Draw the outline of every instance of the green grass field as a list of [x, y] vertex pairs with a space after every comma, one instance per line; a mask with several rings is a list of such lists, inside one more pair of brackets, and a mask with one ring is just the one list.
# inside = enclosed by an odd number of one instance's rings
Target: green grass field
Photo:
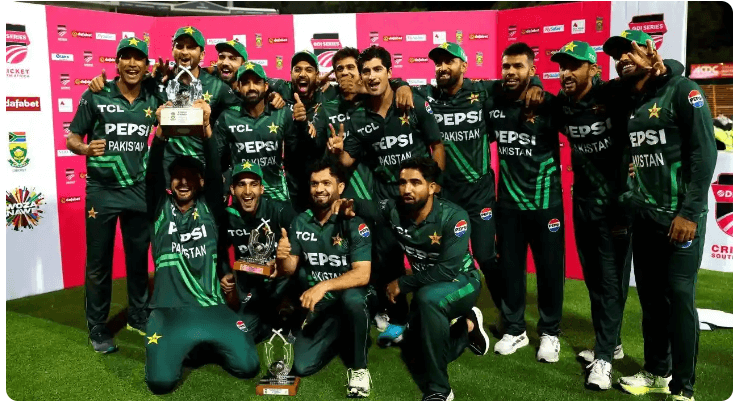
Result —
[[[76, 288], [6, 302], [7, 351], [6, 356], [6, 388], [9, 398], [20, 400], [288, 400], [284, 397], [263, 398], [255, 395], [255, 380], [241, 381], [229, 375], [216, 365], [209, 365], [193, 370], [185, 369], [182, 384], [171, 394], [159, 397], [150, 393], [144, 381], [145, 351], [143, 337], [123, 329], [115, 337], [121, 351], [108, 355], [95, 354], [88, 343], [83, 310], [83, 288]], [[582, 281], [566, 280], [562, 342], [560, 362], [554, 364], [542, 364], [535, 361], [535, 352], [539, 342], [535, 327], [537, 317], [535, 276], [530, 274], [528, 280], [527, 316], [530, 345], [509, 356], [503, 357], [490, 353], [480, 358], [468, 351], [449, 366], [449, 374], [457, 400], [662, 400], [664, 395], [631, 396], [622, 392], [617, 385], [604, 393], [584, 389], [584, 367], [575, 357], [576, 352], [593, 345], [594, 339], [590, 317], [588, 293]], [[702, 331], [700, 342], [695, 399], [700, 400], [727, 400], [733, 390], [733, 330]], [[373, 344], [369, 354], [373, 388], [370, 400], [419, 400], [421, 395], [402, 362], [397, 348], [380, 349]], [[619, 376], [635, 374], [643, 365], [643, 347], [640, 324], [641, 314], [636, 289], [630, 289], [623, 327], [624, 359], [613, 363], [615, 382]], [[336, 358], [316, 375], [303, 379], [296, 400], [345, 400], [346, 370], [340, 359]], [[733, 274], [704, 271], [700, 272], [697, 294], [697, 307], [733, 312]], [[125, 321], [118, 316], [126, 305], [125, 280], [114, 281], [113, 299], [111, 327], [121, 328]], [[478, 305], [484, 311], [486, 330], [499, 317], [484, 289]], [[378, 331], [372, 329], [373, 343]], [[499, 339], [491, 337], [491, 346]]]

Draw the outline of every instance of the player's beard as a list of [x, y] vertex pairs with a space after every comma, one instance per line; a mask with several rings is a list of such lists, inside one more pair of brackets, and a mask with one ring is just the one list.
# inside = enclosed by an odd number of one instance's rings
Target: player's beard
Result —
[[428, 195], [422, 198], [417, 196], [413, 202], [405, 202], [402, 196], [398, 201], [398, 208], [402, 213], [407, 214], [413, 214], [419, 211], [424, 208], [428, 201]]
[[440, 79], [441, 74], [437, 75], [437, 87], [443, 89], [447, 89], [451, 88], [456, 85], [460, 78], [460, 73], [455, 73], [451, 71], [446, 72], [442, 72], [442, 74], [446, 73], [450, 74], [448, 79]]
[[249, 105], [255, 105], [259, 103], [265, 98], [265, 94], [264, 92], [262, 93], [258, 91], [249, 91], [243, 96], [246, 104]]
[[317, 201], [317, 197], [323, 196], [323, 194], [316, 195], [312, 195], [312, 202], [316, 211], [322, 211], [326, 209], [331, 208], [332, 205], [337, 199], [339, 197], [333, 194], [329, 194], [327, 200], [324, 202]]

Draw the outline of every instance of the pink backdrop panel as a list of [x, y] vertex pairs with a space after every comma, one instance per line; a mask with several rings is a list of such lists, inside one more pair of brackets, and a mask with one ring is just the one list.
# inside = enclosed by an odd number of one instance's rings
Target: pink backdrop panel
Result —
[[[290, 79], [290, 59], [294, 52], [293, 16], [289, 15], [267, 15], [261, 16], [188, 17], [161, 17], [156, 19], [154, 32], [156, 41], [151, 50], [151, 56], [157, 58], [161, 56], [164, 60], [172, 56], [172, 37], [177, 29], [183, 26], [193, 26], [200, 30], [206, 39], [205, 57], [200, 65], [204, 66], [211, 66], [216, 62], [218, 55], [215, 47], [216, 43], [237, 38], [245, 44], [249, 59], [263, 65], [267, 75], [274, 78]], [[281, 59], [282, 63], [277, 63], [277, 58]]]
[[[561, 86], [558, 77], [558, 65], [550, 61], [550, 57], [565, 44], [573, 40], [586, 41], [597, 50], [598, 63], [603, 68], [602, 79], [609, 80], [609, 73], [605, 68], [609, 66], [608, 58], [602, 51], [602, 45], [609, 36], [609, 29], [611, 10], [611, 2], [581, 2], [574, 3], [500, 11], [497, 22], [497, 43], [499, 55], [511, 43], [524, 42], [533, 48], [536, 54], [535, 62], [537, 74], [542, 80], [545, 89], [553, 94], [557, 94]], [[583, 279], [581, 267], [575, 241], [573, 223], [571, 193], [573, 181], [570, 153], [570, 148], [565, 137], [560, 134], [562, 175], [562, 184], [564, 195], [566, 258], [566, 276], [577, 279]], [[529, 251], [528, 259], [529, 270], [536, 271]], [[500, 74], [500, 64], [496, 73]]]
[[[59, 222], [64, 284], [65, 288], [83, 285], [86, 250], [85, 237], [85, 198], [86, 172], [85, 157], [71, 154], [65, 146], [68, 127], [74, 117], [81, 94], [87, 89], [89, 81], [105, 69], [109, 80], [116, 75], [115, 60], [117, 42], [127, 36], [150, 37], [155, 19], [151, 17], [47, 6], [46, 10], [48, 30], [51, 93], [54, 101], [53, 122], [54, 142], [56, 151], [56, 174], [59, 202]], [[125, 277], [124, 256], [120, 234], [118, 230], [114, 253], [113, 278]]]

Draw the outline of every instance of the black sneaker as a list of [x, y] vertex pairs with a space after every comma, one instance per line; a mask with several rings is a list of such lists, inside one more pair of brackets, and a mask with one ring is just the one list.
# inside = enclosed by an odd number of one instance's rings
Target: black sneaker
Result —
[[136, 332], [142, 336], [146, 336], [146, 332], [145, 331], [147, 323], [147, 321], [129, 320], [127, 324], [126, 329], [129, 331]]
[[103, 325], [93, 327], [93, 328], [89, 335], [89, 339], [95, 352], [105, 354], [111, 353], [117, 351], [118, 347], [115, 345], [113, 336], [108, 329]]
[[451, 389], [449, 394], [435, 393], [425, 395], [422, 399], [422, 401], [451, 401], [454, 399], [454, 395], [452, 390]]
[[474, 325], [474, 329], [468, 333], [468, 345], [470, 350], [477, 355], [485, 355], [489, 348], [489, 338], [484, 330], [483, 323], [483, 317], [479, 308], [473, 307], [470, 313], [466, 316]]

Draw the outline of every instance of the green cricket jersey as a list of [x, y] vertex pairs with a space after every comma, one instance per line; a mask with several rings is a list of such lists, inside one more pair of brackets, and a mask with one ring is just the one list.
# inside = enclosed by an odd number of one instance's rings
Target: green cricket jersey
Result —
[[87, 189], [108, 188], [125, 188], [143, 181], [148, 157], [148, 140], [156, 121], [156, 109], [166, 101], [160, 97], [155, 88], [150, 82], [142, 84], [140, 93], [132, 104], [120, 93], [116, 79], [107, 82], [100, 93], [92, 93], [89, 89], [83, 93], [77, 110], [70, 126], [70, 132], [86, 137], [87, 143], [100, 139], [106, 140], [104, 155], [96, 157], [87, 157]]
[[[337, 91], [330, 86], [327, 92], [324, 92], [320, 89], [315, 90], [313, 97], [309, 100], [301, 99], [307, 111], [307, 120], [309, 121], [313, 120], [319, 105], [329, 100], [331, 100], [337, 97]], [[293, 107], [296, 102], [294, 96], [295, 90], [292, 82], [281, 79], [273, 78], [269, 78], [268, 81], [269, 89], [280, 94], [283, 99], [287, 104], [292, 113], [293, 111]]]
[[[210, 123], [214, 124], [217, 120], [222, 112], [231, 106], [238, 106], [241, 102], [240, 98], [236, 96], [229, 85], [221, 80], [217, 77], [207, 73], [204, 69], [200, 69], [198, 78], [202, 83], [203, 100], [209, 104], [211, 109]], [[172, 137], [166, 149], [166, 157], [182, 155], [194, 156], [201, 161], [204, 162], [204, 156], [201, 138], [185, 136], [187, 137]], [[181, 88], [187, 90], [188, 86], [181, 83]]]
[[[226, 227], [226, 238], [227, 246], [233, 245], [236, 258], [244, 258], [252, 255], [248, 247], [251, 231], [256, 229], [260, 232], [264, 232], [263, 228], [266, 228], [275, 234], [275, 238], [276, 246], [281, 237], [281, 228], [288, 229], [296, 216], [291, 205], [274, 200], [262, 195], [259, 201], [258, 206], [254, 215], [245, 212], [240, 209], [235, 202], [226, 209], [227, 220]], [[275, 258], [276, 251], [274, 250], [272, 254], [272, 259]]]
[[630, 200], [633, 206], [642, 209], [650, 209], [669, 214], [671, 219], [677, 215], [696, 222], [707, 212], [708, 193], [717, 157], [711, 113], [703, 91], [696, 83], [683, 76], [667, 76], [652, 82], [643, 94], [634, 96], [633, 108], [629, 118], [627, 129], [631, 147], [632, 160], [636, 170], [633, 190], [624, 197]]
[[562, 203], [559, 152], [558, 117], [554, 117], [553, 96], [546, 91], [544, 102], [534, 110], [525, 108], [525, 102], [520, 100], [511, 100], [504, 96], [501, 82], [496, 82], [498, 89], [494, 91], [484, 107], [488, 127], [492, 128], [494, 137], [497, 142], [500, 171], [498, 190], [498, 203], [500, 207], [524, 210], [535, 210], [546, 209]]
[[290, 200], [284, 172], [284, 160], [287, 171], [299, 153], [298, 138], [307, 138], [305, 122], [301, 123], [294, 123], [290, 109], [276, 110], [266, 103], [263, 113], [257, 118], [250, 116], [242, 106], [234, 106], [224, 112], [215, 123], [213, 137], [225, 144], [222, 150], [231, 156], [231, 162], [233, 166], [248, 161], [258, 164], [262, 168], [263, 174], [262, 182], [264, 186], [266, 195], [276, 200], [283, 201]]
[[[296, 217], [292, 223], [288, 233], [291, 246], [291, 254], [299, 257], [299, 266], [304, 269], [309, 287], [314, 286], [320, 282], [337, 277], [352, 269], [352, 263], [366, 261], [371, 261], [371, 231], [365, 222], [359, 217], [347, 218], [333, 214], [323, 226], [314, 215], [310, 209]], [[329, 292], [324, 297], [328, 300], [335, 297]]]
[[459, 273], [476, 270], [469, 249], [469, 242], [471, 231], [468, 213], [457, 205], [434, 195], [433, 205], [431, 211], [425, 220], [418, 224], [403, 216], [392, 199], [385, 199], [376, 204], [368, 201], [355, 201], [355, 209], [357, 213], [378, 224], [388, 223], [409, 261], [413, 274], [399, 277], [399, 286], [402, 293], [413, 292], [425, 285], [438, 282], [452, 282]]
[[[432, 108], [442, 136], [442, 141], [445, 147], [447, 162], [443, 175], [448, 187], [458, 184], [471, 184], [477, 182], [480, 178], [489, 173], [494, 181], [494, 173], [491, 167], [489, 145], [492, 137], [488, 137], [487, 128], [483, 111], [483, 106], [493, 90], [498, 88], [494, 81], [478, 80], [472, 80], [465, 78], [460, 89], [456, 94], [450, 95], [439, 88], [431, 85], [426, 85], [413, 88], [414, 93], [427, 100]], [[542, 87], [540, 79], [535, 76], [531, 79], [531, 86]]]
[[372, 170], [375, 180], [374, 184], [376, 196], [383, 198], [398, 198], [398, 181], [401, 162], [413, 157], [430, 156], [430, 145], [441, 142], [441, 134], [429, 103], [418, 95], [414, 95], [414, 108], [405, 113], [397, 107], [394, 100], [385, 118], [364, 106], [357, 107], [351, 114], [345, 129], [349, 128], [350, 136], [344, 139], [344, 150], [359, 162], [363, 162]]

